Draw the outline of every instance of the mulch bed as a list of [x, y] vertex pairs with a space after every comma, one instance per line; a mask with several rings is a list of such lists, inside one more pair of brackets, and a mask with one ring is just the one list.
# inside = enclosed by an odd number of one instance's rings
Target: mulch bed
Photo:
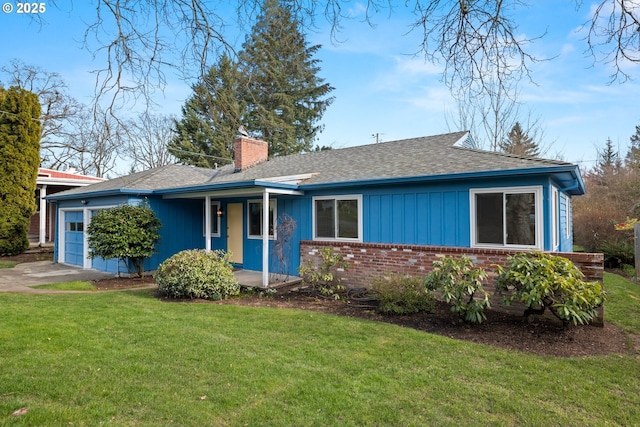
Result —
[[[606, 321], [604, 327], [570, 325], [566, 328], [556, 319], [548, 316], [536, 317], [531, 321], [524, 321], [522, 315], [494, 310], [488, 310], [487, 320], [481, 324], [464, 324], [450, 310], [449, 306], [438, 302], [435, 312], [431, 314], [397, 315], [381, 315], [373, 309], [362, 308], [344, 301], [314, 297], [304, 293], [293, 291], [287, 293], [268, 296], [257, 294], [244, 294], [239, 297], [221, 301], [187, 300], [194, 303], [227, 304], [246, 306], [301, 309], [389, 323], [455, 339], [537, 354], [564, 357], [598, 356], [599, 355], [640, 353], [640, 336], [631, 336]], [[143, 279], [133, 278], [120, 278], [96, 281], [95, 284], [98, 289], [126, 289], [148, 285], [154, 281], [150, 276]]]

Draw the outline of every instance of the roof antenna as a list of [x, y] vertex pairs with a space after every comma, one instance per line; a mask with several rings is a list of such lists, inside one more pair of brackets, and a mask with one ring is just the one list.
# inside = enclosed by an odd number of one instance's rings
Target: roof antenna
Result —
[[373, 138], [375, 138], [376, 143], [377, 145], [380, 141], [380, 135], [384, 135], [385, 134], [375, 133], [370, 136]]

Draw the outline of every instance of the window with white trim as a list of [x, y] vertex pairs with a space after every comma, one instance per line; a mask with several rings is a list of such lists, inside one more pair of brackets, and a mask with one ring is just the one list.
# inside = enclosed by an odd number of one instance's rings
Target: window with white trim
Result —
[[560, 226], [560, 213], [559, 211], [560, 207], [559, 198], [559, 194], [558, 190], [554, 187], [552, 187], [552, 250], [557, 250], [559, 246], [559, 242], [560, 232], [559, 228]]
[[471, 221], [471, 229], [472, 247], [518, 247], [543, 249], [542, 187], [511, 187], [505, 188], [470, 189]]
[[[248, 202], [248, 207], [247, 211], [248, 219], [247, 223], [248, 229], [248, 238], [262, 238], [262, 228], [263, 204], [262, 200], [253, 200]], [[276, 219], [276, 199], [270, 199], [269, 204], [269, 239], [275, 239]]]
[[[211, 216], [211, 237], [220, 237], [220, 216], [218, 216], [218, 212], [220, 209], [221, 203], [218, 201], [211, 201], [211, 211], [210, 209]], [[206, 234], [206, 219], [205, 206], [203, 203], [203, 236], [207, 235]]]
[[313, 235], [315, 240], [347, 240], [362, 241], [362, 195], [346, 195], [344, 196], [326, 196], [313, 198]]
[[565, 194], [565, 216], [566, 226], [565, 230], [566, 234], [566, 239], [570, 239], [571, 237], [571, 228], [572, 224], [571, 219], [572, 199], [569, 195]]

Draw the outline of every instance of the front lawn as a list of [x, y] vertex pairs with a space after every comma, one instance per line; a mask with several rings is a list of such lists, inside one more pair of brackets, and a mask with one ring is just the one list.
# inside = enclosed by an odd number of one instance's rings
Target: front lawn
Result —
[[0, 269], [5, 268], [12, 268], [20, 262], [17, 261], [12, 261], [4, 260], [0, 260]]
[[[98, 293], [45, 295], [0, 294], [2, 317], [0, 332], [0, 425], [116, 425], [120, 426], [313, 425], [515, 425], [635, 425], [640, 419], [640, 354], [579, 358], [553, 358], [503, 350], [390, 325], [308, 311], [200, 303], [167, 303], [154, 298], [149, 291]], [[607, 307], [607, 319], [620, 323], [628, 332], [640, 333], [638, 321], [623, 322], [623, 318], [638, 317], [640, 288], [607, 275], [606, 284], [614, 280]], [[19, 408], [29, 408], [24, 415], [10, 416]]]
[[82, 291], [89, 290], [95, 290], [95, 286], [91, 282], [85, 281], [69, 281], [67, 282], [63, 282], [47, 284], [32, 286], [32, 288], [37, 289], [62, 290]]

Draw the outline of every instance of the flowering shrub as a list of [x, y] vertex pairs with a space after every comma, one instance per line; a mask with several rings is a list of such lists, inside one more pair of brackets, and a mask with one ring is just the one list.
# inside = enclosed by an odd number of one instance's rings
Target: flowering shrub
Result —
[[229, 254], [220, 250], [213, 251], [197, 250], [185, 250], [174, 255], [162, 263], [158, 268], [155, 277], [160, 292], [171, 298], [184, 298], [219, 300], [240, 294], [240, 288], [237, 280], [234, 276]]
[[635, 224], [639, 223], [640, 221], [636, 218], [631, 218], [627, 217], [626, 221], [614, 225], [614, 229], [617, 231], [629, 231], [634, 229]]

